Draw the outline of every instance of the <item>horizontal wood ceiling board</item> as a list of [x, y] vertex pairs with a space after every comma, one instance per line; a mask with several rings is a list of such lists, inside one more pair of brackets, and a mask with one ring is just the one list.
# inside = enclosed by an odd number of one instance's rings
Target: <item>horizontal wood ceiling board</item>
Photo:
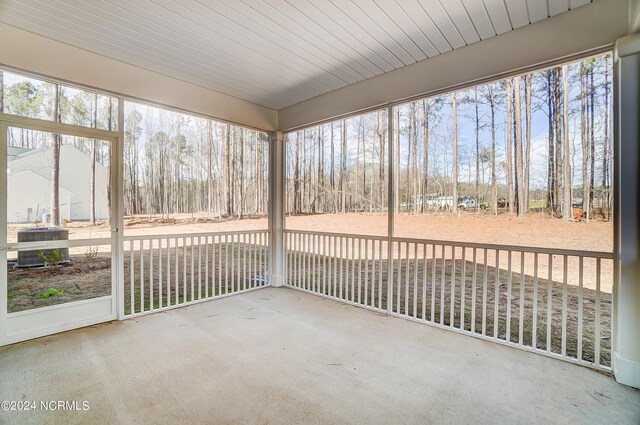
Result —
[[524, 26], [590, 3], [590, 0], [137, 0], [3, 0], [0, 4], [0, 21], [7, 24], [83, 49], [277, 110], [347, 86]]

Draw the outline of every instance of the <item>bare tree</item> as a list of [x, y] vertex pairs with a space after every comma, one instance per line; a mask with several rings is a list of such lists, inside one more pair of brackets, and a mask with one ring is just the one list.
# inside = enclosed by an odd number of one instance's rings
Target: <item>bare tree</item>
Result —
[[[60, 225], [60, 213], [59, 209], [60, 205], [59, 193], [60, 173], [60, 160], [61, 138], [61, 134], [53, 133], [52, 150], [52, 167], [51, 190], [51, 224], [55, 226]], [[61, 93], [62, 89], [60, 85], [56, 84], [54, 86], [55, 93], [54, 98], [54, 115], [56, 123], [61, 121], [61, 106], [60, 108], [62, 94]]]
[[525, 114], [526, 128], [525, 145], [526, 143], [524, 164], [525, 168], [524, 183], [524, 204], [528, 210], [529, 204], [530, 179], [531, 163], [531, 131], [532, 123], [531, 119], [532, 101], [532, 81], [533, 75], [530, 74], [523, 77], [525, 82]]
[[521, 77], [513, 77], [514, 107], [514, 117], [515, 135], [514, 139], [515, 147], [515, 185], [517, 201], [517, 214], [518, 218], [524, 218], [526, 214], [526, 209], [524, 191], [523, 152], [522, 127], [521, 106]]
[[452, 195], [453, 199], [452, 206], [452, 212], [457, 215], [458, 209], [458, 144], [457, 111], [457, 105], [456, 92], [453, 92], [452, 97], [452, 110], [453, 142], [453, 154], [452, 177]]
[[556, 215], [564, 217], [571, 213], [563, 209], [560, 203], [564, 198], [563, 170], [564, 166], [563, 155], [563, 142], [562, 119], [563, 109], [561, 103], [560, 74], [561, 68], [557, 67], [553, 69], [554, 79], [554, 102], [555, 120], [554, 124], [555, 128], [555, 167], [555, 197], [557, 205]]
[[508, 196], [507, 200], [508, 204], [508, 211], [513, 213], [514, 199], [513, 168], [513, 155], [512, 151], [514, 119], [513, 116], [513, 84], [511, 79], [506, 80], [507, 108], [507, 123], [506, 128], [507, 134], [506, 141], [507, 147], [506, 152], [507, 162], [506, 160], [507, 170], [507, 186]]
[[588, 75], [589, 71], [585, 66], [585, 62], [581, 62], [580, 67], [580, 85], [581, 89], [580, 93], [581, 109], [581, 134], [582, 156], [582, 207], [585, 214], [587, 222], [589, 221], [590, 200], [590, 183], [588, 166], [590, 157], [590, 141], [589, 129], [590, 125], [589, 112]]
[[497, 194], [496, 171], [496, 133], [495, 110], [495, 102], [496, 102], [493, 84], [487, 85], [489, 106], [490, 106], [491, 134], [491, 176], [492, 186], [491, 190], [492, 194], [492, 210], [494, 215], [497, 215]]

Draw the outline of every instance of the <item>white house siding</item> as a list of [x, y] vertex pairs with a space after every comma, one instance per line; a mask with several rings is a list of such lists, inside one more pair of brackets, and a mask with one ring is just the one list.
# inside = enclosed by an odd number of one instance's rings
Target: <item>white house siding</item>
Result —
[[[8, 175], [8, 194], [7, 205], [8, 211], [7, 220], [11, 223], [19, 223], [41, 221], [42, 213], [49, 213], [51, 201], [51, 185], [50, 180], [46, 179], [30, 170], [25, 170], [17, 173], [12, 173]], [[62, 218], [71, 216], [70, 210], [72, 194], [67, 190], [61, 187], [59, 188], [60, 204], [60, 213]]]
[[[49, 213], [50, 205], [50, 181], [52, 169], [51, 160], [51, 151], [47, 149], [39, 149], [19, 155], [15, 160], [9, 162], [9, 183], [10, 189], [8, 203], [8, 222], [19, 222], [34, 221], [33, 215], [37, 208]], [[71, 145], [65, 145], [61, 147], [60, 158], [60, 210], [62, 219], [75, 220], [88, 220], [90, 215], [91, 171], [91, 158]], [[97, 162], [96, 167], [96, 219], [104, 219], [108, 217], [107, 189], [108, 169]], [[32, 209], [31, 217], [27, 210]], [[37, 180], [34, 176], [41, 177]]]

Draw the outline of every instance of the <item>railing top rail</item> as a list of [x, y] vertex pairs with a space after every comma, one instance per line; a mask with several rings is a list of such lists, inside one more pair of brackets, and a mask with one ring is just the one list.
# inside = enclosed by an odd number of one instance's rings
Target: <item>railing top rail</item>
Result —
[[[420, 244], [462, 247], [504, 251], [512, 251], [530, 253], [535, 253], [553, 255], [560, 255], [606, 259], [614, 259], [614, 255], [612, 252], [592, 251], [540, 247], [522, 246], [495, 244], [470, 242], [438, 240], [430, 239], [406, 238], [393, 237], [392, 242], [404, 242]], [[388, 239], [383, 236], [378, 236], [354, 234], [337, 233], [297, 230], [285, 230], [285, 233], [309, 234], [323, 236], [327, 236], [351, 238], [371, 239], [383, 241]]]
[[132, 235], [124, 236], [124, 240], [127, 241], [159, 239], [175, 239], [195, 237], [225, 236], [231, 236], [262, 233], [269, 233], [268, 229], [259, 229], [255, 230], [247, 230], [235, 231], [215, 232], [189, 233], [167, 234]]
[[359, 234], [337, 233], [327, 232], [311, 231], [291, 229], [285, 229], [283, 233], [302, 234], [308, 234], [322, 236], [326, 236], [356, 238], [374, 240], [387, 241], [387, 236], [367, 235]]

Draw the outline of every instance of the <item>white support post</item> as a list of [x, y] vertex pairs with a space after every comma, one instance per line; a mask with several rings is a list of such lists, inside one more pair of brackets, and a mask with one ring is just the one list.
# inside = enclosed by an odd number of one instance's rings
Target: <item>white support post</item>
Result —
[[[118, 135], [115, 144], [112, 148], [111, 168], [112, 172], [111, 181], [111, 228], [113, 241], [112, 246], [115, 253], [115, 270], [112, 270], [112, 279], [115, 279], [115, 293], [111, 295], [115, 301], [116, 313], [119, 320], [125, 320], [124, 299], [124, 223], [123, 219], [124, 213], [124, 118], [124, 99], [121, 95], [118, 99]], [[131, 312], [135, 311], [131, 305]]]
[[640, 388], [640, 330], [637, 326], [640, 322], [640, 230], [638, 214], [640, 206], [640, 127], [638, 118], [640, 114], [640, 33], [617, 40], [615, 51], [614, 86], [614, 133], [615, 137], [614, 206], [615, 217], [614, 228], [615, 274], [613, 296], [613, 353], [612, 357], [613, 371], [617, 381], [633, 387]]
[[269, 174], [269, 208], [270, 252], [269, 261], [270, 269], [269, 281], [272, 286], [277, 287], [282, 286], [285, 280], [284, 259], [284, 241], [283, 237], [284, 227], [284, 167], [285, 161], [284, 134], [281, 132], [273, 132], [270, 136], [269, 155], [270, 159]]
[[[387, 314], [391, 314], [393, 297], [392, 296], [394, 274], [393, 269], [394, 264], [393, 259], [394, 216], [395, 212], [395, 206], [394, 181], [396, 177], [394, 173], [394, 156], [400, 153], [394, 153], [394, 133], [393, 106], [387, 106], [387, 129], [388, 151], [388, 165], [387, 210], [388, 227], [387, 234]], [[399, 126], [399, 123], [394, 124]]]

